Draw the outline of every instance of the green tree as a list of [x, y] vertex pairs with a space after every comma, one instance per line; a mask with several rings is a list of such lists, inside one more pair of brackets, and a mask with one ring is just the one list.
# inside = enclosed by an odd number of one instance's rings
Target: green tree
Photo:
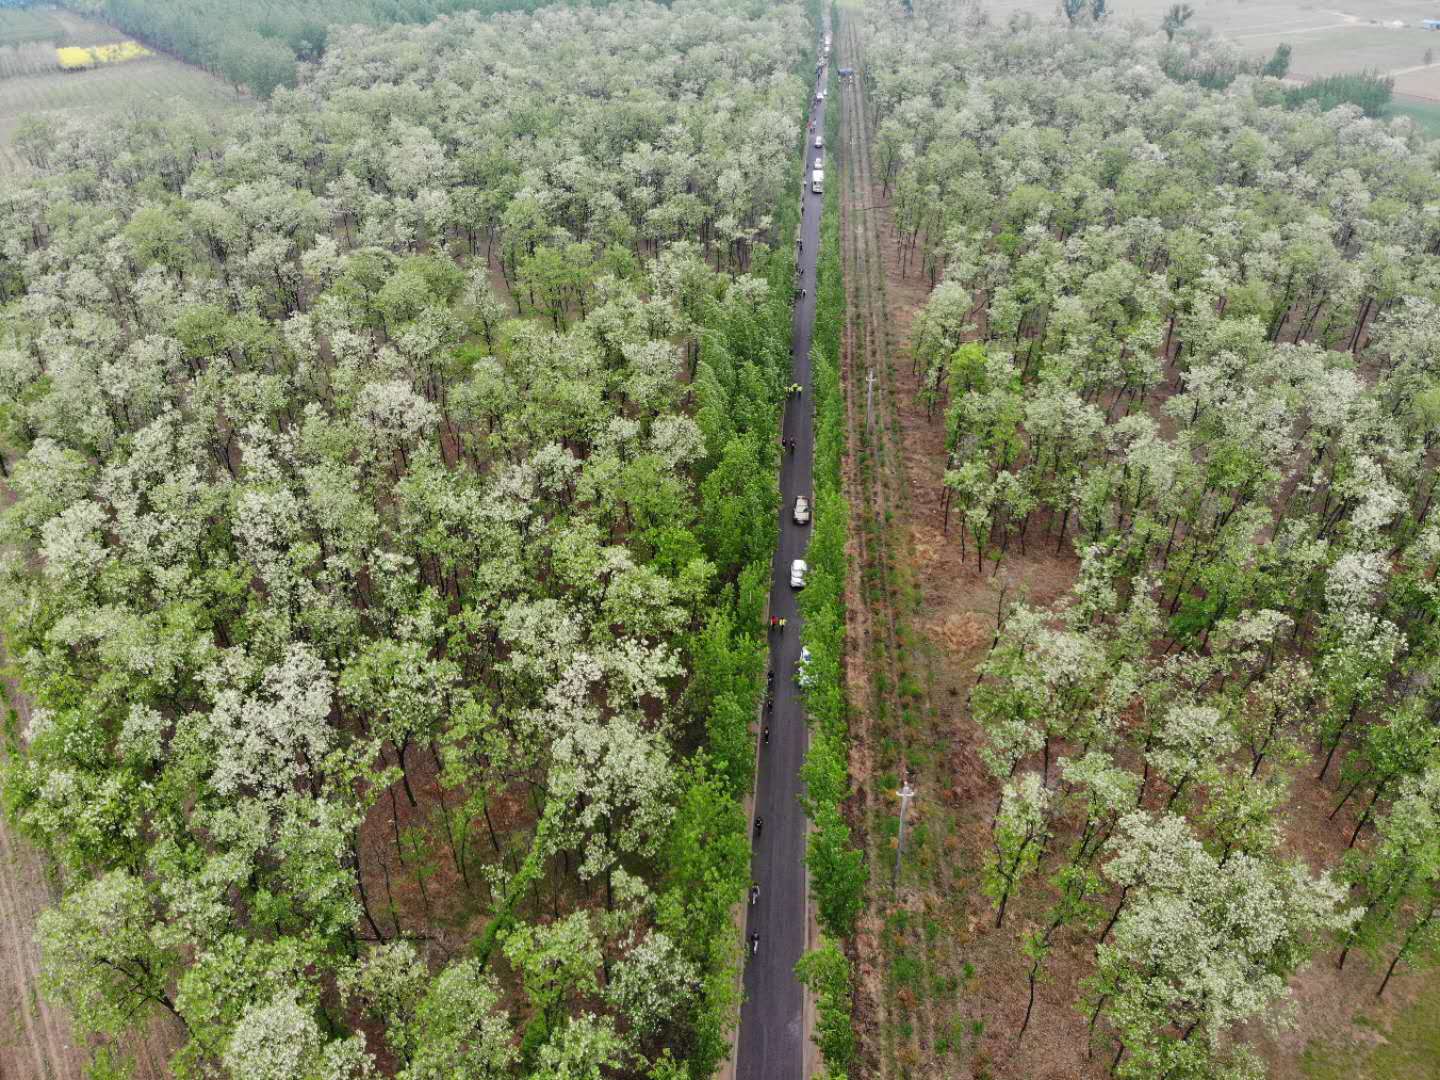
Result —
[[1175, 3], [1167, 10], [1162, 18], [1161, 28], [1165, 33], [1168, 40], [1172, 40], [1175, 36], [1195, 14], [1194, 9], [1187, 3]]
[[1292, 49], [1288, 43], [1280, 43], [1274, 52], [1261, 69], [1261, 74], [1268, 77], [1283, 79], [1287, 76], [1290, 66]]

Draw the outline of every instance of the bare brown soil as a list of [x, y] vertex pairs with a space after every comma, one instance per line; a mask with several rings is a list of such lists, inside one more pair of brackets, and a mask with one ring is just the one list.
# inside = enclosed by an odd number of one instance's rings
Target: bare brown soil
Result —
[[0, 1016], [8, 1019], [0, 1022], [0, 1075], [9, 1080], [64, 1080], [81, 1077], [86, 1054], [75, 1042], [66, 1017], [42, 998], [38, 991], [40, 958], [35, 939], [36, 919], [52, 900], [40, 858], [0, 822]]

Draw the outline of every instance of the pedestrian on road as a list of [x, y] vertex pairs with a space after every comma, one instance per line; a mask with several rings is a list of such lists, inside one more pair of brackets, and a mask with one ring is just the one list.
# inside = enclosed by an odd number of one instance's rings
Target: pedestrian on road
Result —
[[751, 906], [754, 906], [757, 902], [760, 890], [758, 883], [752, 883], [749, 892], [749, 902]]
[[773, 632], [777, 628], [778, 624], [778, 617], [772, 614], [769, 621], [770, 628]]
[[782, 635], [784, 631], [786, 626], [786, 619], [782, 616], [778, 621], [778, 629]]
[[767, 671], [767, 685], [773, 686], [774, 682], [774, 672], [772, 668], [771, 670]]
[[788, 448], [791, 453], [794, 453], [796, 449], [796, 440], [792, 438], [788, 440]]
[[761, 834], [763, 829], [763, 817], [757, 816], [755, 820], [754, 829], [755, 836], [758, 838]]
[[797, 242], [801, 251], [803, 251], [803, 238], [800, 238]]
[[763, 728], [762, 736], [764, 745], [768, 745], [770, 738], [770, 728], [768, 725]]
[[749, 940], [750, 955], [753, 957], [758, 953], [758, 949], [760, 937], [758, 931], [752, 931]]
[[765, 707], [767, 712], [773, 712], [774, 700], [773, 696], [767, 694], [765, 702]]

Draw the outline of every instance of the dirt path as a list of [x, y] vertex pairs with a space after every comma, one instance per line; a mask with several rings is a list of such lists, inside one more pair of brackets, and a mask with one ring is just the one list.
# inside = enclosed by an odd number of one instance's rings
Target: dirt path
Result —
[[[39, 914], [55, 900], [40, 856], [12, 832], [0, 818], [0, 1019], [0, 1080], [80, 1080], [86, 1055], [77, 1045], [64, 1012], [48, 1004], [39, 992], [39, 952], [34, 935]], [[23, 699], [19, 699], [22, 727], [28, 720], [28, 709]]]

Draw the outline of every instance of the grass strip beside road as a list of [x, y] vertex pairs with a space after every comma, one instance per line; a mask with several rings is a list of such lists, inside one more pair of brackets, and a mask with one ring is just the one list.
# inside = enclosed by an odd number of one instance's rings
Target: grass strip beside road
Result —
[[[806, 701], [812, 732], [804, 770], [806, 811], [814, 825], [808, 841], [807, 864], [822, 931], [820, 945], [801, 958], [796, 974], [817, 999], [816, 1039], [830, 1077], [848, 1075], [855, 1064], [856, 1038], [851, 1018], [854, 999], [853, 972], [839, 941], [852, 936], [868, 874], [862, 852], [856, 848], [841, 807], [851, 795], [848, 772], [849, 720], [844, 680], [846, 551], [849, 534], [849, 506], [841, 491], [841, 466], [845, 435], [845, 409], [839, 377], [841, 335], [845, 314], [845, 295], [839, 240], [839, 131], [838, 84], [832, 63], [826, 94], [838, 107], [826, 111], [826, 137], [832, 178], [825, 195], [816, 286], [817, 305], [812, 357], [812, 385], [816, 409], [814, 530], [809, 548], [810, 579], [800, 601], [805, 616], [803, 640], [811, 655]], [[838, 19], [832, 21], [832, 35], [838, 31]]]

